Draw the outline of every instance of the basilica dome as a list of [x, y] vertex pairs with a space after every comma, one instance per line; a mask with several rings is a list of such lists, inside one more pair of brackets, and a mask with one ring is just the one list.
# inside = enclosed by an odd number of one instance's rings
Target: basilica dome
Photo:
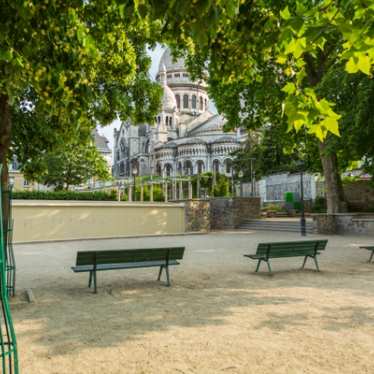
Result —
[[159, 73], [162, 69], [164, 65], [166, 69], [168, 73], [169, 72], [181, 70], [185, 71], [186, 70], [185, 66], [185, 62], [183, 58], [180, 58], [174, 59], [169, 48], [167, 48], [164, 52], [161, 58], [159, 65]]

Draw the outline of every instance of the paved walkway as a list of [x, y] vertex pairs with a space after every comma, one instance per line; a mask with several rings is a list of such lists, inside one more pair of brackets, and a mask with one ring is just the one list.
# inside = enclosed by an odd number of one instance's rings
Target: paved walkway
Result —
[[[278, 240], [300, 240], [300, 235], [289, 233], [263, 232], [221, 232], [202, 235], [85, 241], [19, 245], [15, 247], [18, 270], [18, 296], [11, 302], [18, 339], [22, 372], [43, 374], [180, 373], [203, 373], [320, 374], [371, 373], [374, 341], [374, 264], [367, 264], [368, 252], [358, 249], [358, 245], [373, 243], [374, 238], [330, 236], [327, 250], [320, 258], [321, 273], [315, 273], [312, 261], [306, 271], [298, 271], [302, 258], [273, 260], [274, 275], [254, 274], [255, 263], [243, 257], [244, 253], [255, 252], [258, 242]], [[164, 245], [186, 245], [186, 255], [181, 265], [172, 269], [172, 287], [168, 288], [156, 283], [157, 269], [149, 269], [103, 272], [98, 275], [99, 293], [95, 296], [87, 287], [88, 274], [73, 274], [69, 267], [74, 264], [76, 250], [154, 247]], [[24, 288], [33, 288], [36, 302], [28, 304], [25, 300]], [[323, 238], [313, 235], [308, 238]]]

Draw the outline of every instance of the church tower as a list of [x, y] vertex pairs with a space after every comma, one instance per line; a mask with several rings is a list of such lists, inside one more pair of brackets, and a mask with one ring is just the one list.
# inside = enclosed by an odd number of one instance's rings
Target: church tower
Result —
[[163, 65], [160, 72], [160, 81], [163, 91], [162, 104], [161, 111], [156, 117], [156, 130], [155, 134], [156, 138], [156, 142], [166, 143], [168, 141], [177, 137], [177, 118], [176, 114], [177, 106], [175, 97], [173, 91], [168, 87], [167, 82], [166, 69], [164, 65]]

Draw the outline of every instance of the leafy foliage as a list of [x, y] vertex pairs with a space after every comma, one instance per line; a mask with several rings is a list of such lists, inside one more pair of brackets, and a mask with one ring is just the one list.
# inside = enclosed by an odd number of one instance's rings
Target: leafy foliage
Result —
[[94, 144], [90, 143], [88, 144], [79, 142], [66, 145], [60, 149], [54, 149], [53, 151], [35, 156], [33, 160], [21, 165], [27, 179], [36, 181], [47, 186], [53, 186], [56, 190], [67, 189], [71, 186], [75, 185], [79, 185], [86, 182], [91, 178], [96, 178], [102, 181], [108, 180], [110, 176], [107, 163], [99, 152]]
[[12, 197], [13, 199], [32, 200], [84, 200], [107, 201], [113, 201], [117, 200], [117, 191], [113, 190], [109, 192], [100, 191], [96, 192], [87, 192], [65, 191], [25, 191], [13, 192]]
[[218, 32], [207, 43], [195, 42], [190, 49], [190, 63], [196, 75], [203, 75], [206, 68], [209, 73], [212, 93], [220, 108], [219, 92], [238, 90], [240, 94], [228, 96], [232, 99], [226, 104], [234, 107], [228, 111], [239, 113], [237, 121], [231, 121], [231, 125], [247, 124], [255, 114], [256, 108], [252, 111], [244, 110], [250, 106], [250, 102], [246, 102], [246, 87], [264, 84], [269, 87], [266, 70], [270, 69], [273, 74], [272, 82], [281, 87], [283, 94], [283, 112], [287, 117], [289, 128], [298, 131], [303, 127], [311, 134], [323, 141], [329, 133], [339, 135], [338, 123], [341, 115], [335, 111], [334, 102], [316, 94], [315, 87], [320, 81], [325, 71], [336, 62], [343, 61], [349, 74], [361, 71], [367, 75], [371, 74], [374, 57], [374, 30], [373, 26], [374, 6], [371, 1], [343, 1], [337, 2], [329, 0], [305, 1], [241, 1], [236, 11], [235, 17], [222, 18]]
[[209, 172], [198, 175], [191, 177], [193, 192], [193, 196], [197, 197], [197, 193], [198, 179], [200, 184], [200, 190], [201, 194], [204, 190], [206, 192], [207, 196], [212, 197], [227, 197], [231, 196], [231, 179], [226, 176], [221, 174], [217, 174], [214, 176], [212, 172]]

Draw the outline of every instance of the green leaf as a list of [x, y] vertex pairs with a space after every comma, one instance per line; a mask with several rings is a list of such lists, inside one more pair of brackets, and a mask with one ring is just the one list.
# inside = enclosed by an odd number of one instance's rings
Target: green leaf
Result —
[[331, 132], [332, 133], [337, 136], [340, 136], [339, 127], [337, 119], [333, 117], [326, 117], [322, 122], [321, 120], [321, 125], [325, 127], [327, 131]]
[[366, 54], [362, 53], [358, 56], [358, 61], [357, 65], [358, 69], [362, 71], [364, 74], [369, 75], [370, 75], [371, 65], [370, 58]]
[[8, 50], [0, 50], [0, 60], [6, 61], [8, 62], [12, 59], [13, 55], [11, 50], [7, 49]]
[[296, 40], [294, 53], [295, 58], [299, 58], [304, 52], [306, 48], [306, 38], [304, 37]]
[[355, 59], [354, 57], [350, 57], [345, 66], [345, 68], [347, 72], [352, 74], [357, 73], [359, 69], [355, 61]]
[[282, 89], [282, 91], [290, 95], [294, 93], [295, 93], [296, 89], [296, 87], [294, 83], [289, 82], [289, 83], [286, 84]]
[[291, 18], [291, 15], [289, 11], [288, 6], [286, 6], [281, 12], [280, 10], [280, 15], [282, 19], [287, 20]]

